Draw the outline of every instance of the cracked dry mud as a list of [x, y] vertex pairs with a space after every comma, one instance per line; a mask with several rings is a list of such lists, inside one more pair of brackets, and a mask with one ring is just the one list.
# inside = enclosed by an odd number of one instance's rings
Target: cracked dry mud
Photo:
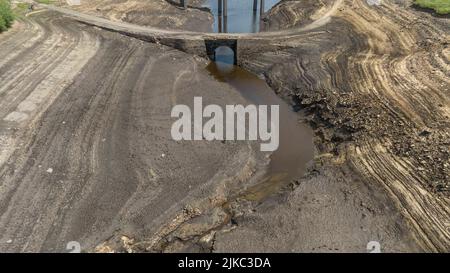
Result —
[[[365, 252], [368, 241], [379, 241], [385, 252], [445, 252], [450, 250], [449, 149], [450, 76], [449, 19], [414, 9], [409, 1], [383, 1], [381, 6], [369, 6], [364, 0], [283, 1], [264, 16], [266, 29], [303, 28], [302, 34], [281, 37], [239, 56], [241, 66], [265, 79], [275, 92], [299, 110], [299, 118], [310, 124], [315, 133], [316, 155], [306, 174], [264, 199], [258, 199], [258, 181], [268, 162], [254, 143], [175, 143], [170, 138], [170, 109], [176, 103], [191, 104], [193, 96], [201, 95], [207, 103], [227, 104], [246, 103], [245, 99], [228, 84], [217, 82], [205, 69], [208, 60], [163, 46], [144, 42], [79, 23], [52, 12], [42, 11], [19, 20], [11, 30], [0, 35], [0, 213], [0, 251], [64, 251], [67, 241], [80, 241], [84, 251], [107, 251], [280, 252], [300, 251], [311, 252], [348, 251]], [[93, 1], [76, 9], [96, 14], [98, 5], [115, 12], [100, 14], [112, 19], [147, 24], [138, 14], [133, 20], [117, 11], [132, 12], [137, 1]], [[189, 21], [178, 23], [178, 29], [207, 29], [211, 21]], [[166, 1], [147, 7], [152, 11], [167, 5]], [[208, 18], [208, 12], [191, 9], [200, 14], [197, 18]], [[174, 18], [184, 15], [182, 10], [174, 9]]]

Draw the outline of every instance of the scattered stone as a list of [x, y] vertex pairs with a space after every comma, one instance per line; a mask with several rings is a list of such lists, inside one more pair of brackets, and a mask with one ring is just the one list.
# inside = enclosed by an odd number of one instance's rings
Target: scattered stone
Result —
[[428, 136], [432, 133], [431, 132], [427, 130], [423, 130], [419, 135], [423, 137]]

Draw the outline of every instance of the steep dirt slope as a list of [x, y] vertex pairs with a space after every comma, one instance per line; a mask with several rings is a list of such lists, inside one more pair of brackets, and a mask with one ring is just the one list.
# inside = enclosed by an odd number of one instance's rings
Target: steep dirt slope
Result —
[[[296, 102], [298, 108], [304, 109], [317, 135], [316, 141], [324, 157], [319, 160], [330, 168], [350, 168], [366, 185], [381, 186], [396, 205], [401, 213], [407, 220], [420, 245], [427, 251], [450, 251], [450, 208], [449, 204], [450, 162], [450, 122], [449, 118], [450, 102], [450, 51], [449, 44], [450, 22], [449, 18], [434, 16], [411, 7], [411, 1], [381, 1], [381, 5], [370, 5], [365, 1], [346, 1], [342, 2], [332, 15], [329, 23], [305, 35], [284, 41], [290, 48], [274, 52], [260, 53], [248, 56], [242, 65], [257, 73], [262, 73], [277, 93]], [[294, 16], [287, 16], [281, 21], [288, 26], [299, 20]], [[286, 5], [301, 6], [301, 1], [286, 1]], [[386, 213], [382, 210], [376, 213]]]

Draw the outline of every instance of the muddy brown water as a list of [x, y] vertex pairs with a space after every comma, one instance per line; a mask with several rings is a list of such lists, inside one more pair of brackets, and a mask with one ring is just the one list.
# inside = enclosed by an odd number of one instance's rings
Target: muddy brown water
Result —
[[281, 188], [302, 176], [305, 171], [307, 163], [313, 159], [314, 153], [313, 134], [311, 129], [306, 124], [299, 122], [299, 114], [294, 112], [291, 106], [275, 94], [265, 81], [253, 74], [239, 67], [218, 62], [211, 62], [206, 68], [217, 80], [227, 83], [240, 92], [242, 96], [248, 100], [251, 104], [260, 105], [279, 105], [279, 116], [280, 120], [279, 129], [279, 148], [270, 155], [270, 161], [267, 173], [261, 182], [247, 190], [243, 195], [244, 199], [259, 201], [276, 192]]
[[[218, 33], [254, 33], [262, 31], [263, 29], [261, 21], [261, 6], [263, 7], [262, 12], [263, 13], [267, 12], [281, 0], [256, 0], [256, 9], [254, 9], [254, 0], [226, 0], [226, 12], [225, 14], [224, 7], [225, 0], [206, 0], [203, 6], [209, 8], [214, 17], [213, 32]], [[262, 6], [261, 3], [265, 3]]]

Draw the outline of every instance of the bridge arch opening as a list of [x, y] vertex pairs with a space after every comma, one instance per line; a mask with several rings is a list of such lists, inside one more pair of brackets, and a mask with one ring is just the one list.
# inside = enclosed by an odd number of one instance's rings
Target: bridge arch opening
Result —
[[214, 55], [215, 53], [215, 62], [218, 69], [222, 72], [230, 72], [233, 70], [235, 62], [235, 53], [230, 47], [226, 46], [220, 46], [215, 49]]
[[216, 48], [214, 53], [215, 55], [215, 61], [217, 62], [229, 64], [234, 64], [234, 57], [235, 53], [229, 46], [223, 45], [225, 46], [220, 46]]
[[237, 40], [231, 39], [224, 39], [222, 40], [205, 40], [206, 51], [209, 58], [213, 61], [217, 63], [232, 65], [237, 65], [237, 54], [238, 56], [237, 47]]

